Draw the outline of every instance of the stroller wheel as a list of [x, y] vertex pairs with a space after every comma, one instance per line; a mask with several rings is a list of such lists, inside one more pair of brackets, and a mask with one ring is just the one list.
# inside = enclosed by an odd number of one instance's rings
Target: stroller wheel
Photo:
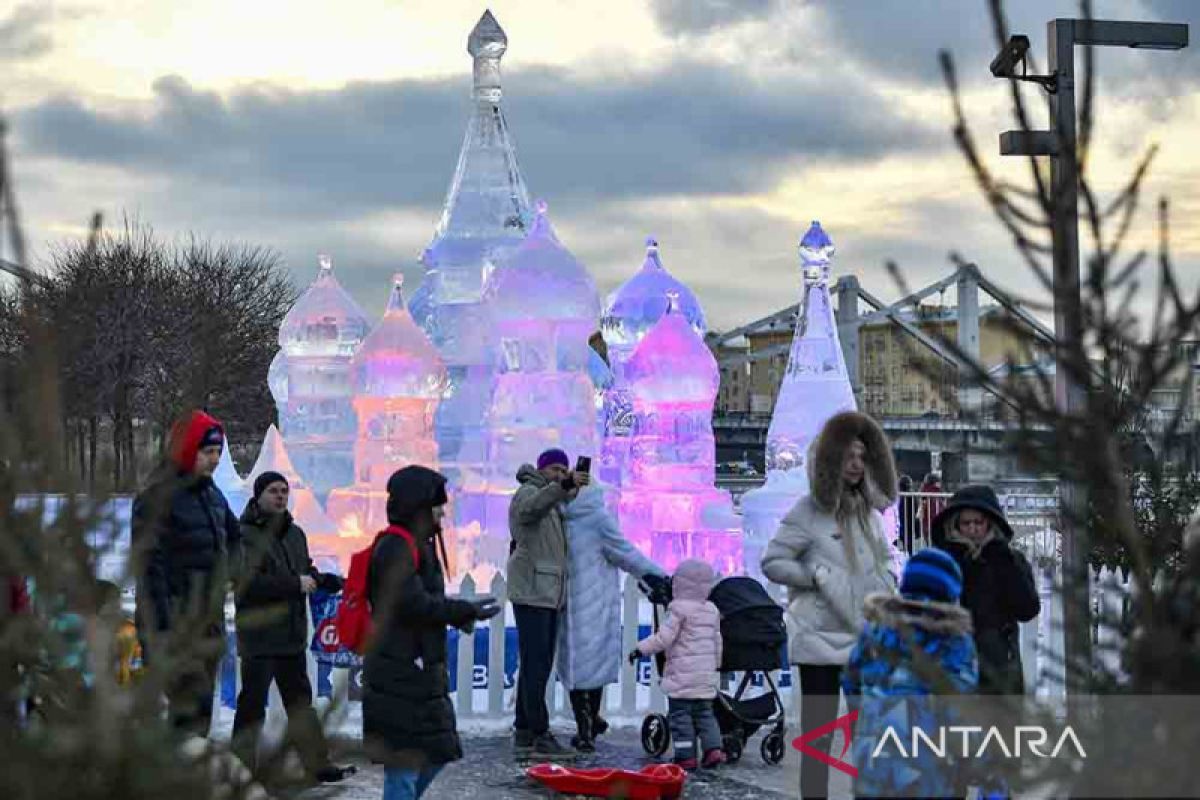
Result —
[[760, 746], [760, 753], [764, 762], [770, 765], [775, 765], [781, 762], [784, 756], [785, 750], [784, 736], [778, 731], [773, 731], [762, 739]]
[[741, 737], [737, 733], [728, 734], [723, 737], [723, 747], [728, 763], [737, 763], [742, 756], [744, 744]]
[[660, 714], [651, 714], [644, 719], [641, 729], [641, 742], [646, 754], [657, 757], [663, 755], [670, 746], [670, 735], [666, 717]]

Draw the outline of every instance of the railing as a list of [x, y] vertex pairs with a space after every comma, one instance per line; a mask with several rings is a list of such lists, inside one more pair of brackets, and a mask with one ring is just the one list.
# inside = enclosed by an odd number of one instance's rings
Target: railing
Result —
[[[512, 722], [516, 682], [509, 649], [516, 642], [508, 606], [505, 613], [497, 616], [472, 633], [449, 632], [452, 641], [450, 670], [454, 678], [452, 696], [463, 730], [505, 731]], [[1061, 576], [1053, 564], [1043, 562], [1034, 569], [1043, 608], [1038, 618], [1020, 626], [1020, 645], [1028, 693], [1051, 701], [1064, 693]], [[1106, 571], [1092, 577], [1091, 595], [1094, 613], [1093, 641], [1097, 649], [1097, 660], [1110, 674], [1121, 675], [1118, 651], [1122, 643], [1119, 627], [1128, 613], [1129, 584], [1116, 573]], [[647, 713], [665, 711], [666, 703], [650, 661], [644, 658], [634, 667], [621, 658], [618, 682], [605, 692], [605, 714], [619, 723], [635, 724]], [[344, 734], [357, 735], [362, 730], [359, 704], [348, 701], [350, 678], [358, 679], [355, 670], [335, 669], [332, 674], [330, 697], [322, 702], [339, 710], [326, 724]], [[621, 653], [628, 653], [650, 625], [651, 609], [631, 578], [623, 583]], [[552, 715], [569, 726], [570, 713], [567, 692], [553, 676], [547, 691], [547, 703]], [[774, 675], [784, 707], [793, 720], [798, 718], [799, 693], [793, 691], [793, 677], [787, 669]], [[269, 735], [282, 736], [285, 725], [279, 698], [273, 691], [268, 725]], [[507, 594], [504, 577], [497, 574], [485, 593], [505, 605]], [[768, 584], [768, 593], [782, 604], [786, 604], [786, 589], [780, 585]], [[463, 579], [461, 597], [468, 598], [478, 595], [473, 579]], [[480, 634], [487, 637], [486, 656], [477, 658], [475, 640]], [[314, 686], [318, 685], [319, 667], [310, 655], [309, 664]], [[227, 708], [222, 712], [226, 726], [233, 712]], [[726, 685], [739, 676], [725, 676]]]

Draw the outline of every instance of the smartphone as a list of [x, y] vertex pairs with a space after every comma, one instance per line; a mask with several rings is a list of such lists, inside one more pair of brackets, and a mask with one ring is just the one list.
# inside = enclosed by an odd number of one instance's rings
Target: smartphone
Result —
[[590, 473], [591, 457], [587, 456], [578, 456], [574, 471], [580, 473]]

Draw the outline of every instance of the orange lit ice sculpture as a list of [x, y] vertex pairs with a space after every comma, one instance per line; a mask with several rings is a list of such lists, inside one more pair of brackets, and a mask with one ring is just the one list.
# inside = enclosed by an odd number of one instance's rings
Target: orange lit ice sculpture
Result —
[[328, 512], [343, 537], [358, 538], [360, 548], [366, 546], [367, 538], [386, 527], [386, 482], [394, 471], [413, 463], [437, 469], [437, 445], [434, 433], [434, 417], [447, 381], [445, 366], [435, 347], [414, 321], [406, 307], [403, 294], [403, 276], [397, 272], [383, 319], [361, 344], [351, 363], [357, 430], [354, 446], [354, 484], [332, 490], [327, 501]]
[[719, 371], [714, 356], [686, 317], [677, 310], [678, 294], [671, 292], [668, 310], [638, 344], [624, 366], [623, 379], [631, 405], [633, 423], [622, 471], [618, 515], [622, 531], [645, 553], [671, 573], [682, 559], [697, 558], [707, 561], [722, 575], [743, 573], [741, 534], [729, 493], [715, 488], [715, 445], [712, 427], [712, 412], [719, 385]]
[[297, 470], [317, 496], [323, 499], [332, 488], [350, 483], [353, 479], [353, 447], [355, 420], [351, 402], [350, 359], [367, 332], [369, 322], [361, 308], [340, 285], [334, 276], [331, 258], [321, 255], [317, 279], [298, 299], [281, 324], [278, 338], [283, 352], [271, 365], [268, 381], [277, 404], [281, 428]]

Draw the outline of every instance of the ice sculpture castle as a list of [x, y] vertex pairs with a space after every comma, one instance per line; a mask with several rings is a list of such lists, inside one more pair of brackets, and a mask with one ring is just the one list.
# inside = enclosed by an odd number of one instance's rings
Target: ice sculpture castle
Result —
[[809, 491], [807, 468], [808, 449], [827, 420], [836, 413], [857, 408], [839, 339], [829, 291], [831, 264], [835, 250], [833, 242], [815, 220], [800, 241], [799, 248], [803, 286], [799, 313], [787, 365], [768, 430], [766, 453], [767, 480], [764, 486], [748, 492], [741, 498], [747, 573], [762, 579], [760, 564], [761, 552], [775, 533], [782, 518], [797, 500]]
[[394, 471], [412, 463], [437, 468], [437, 444], [434, 434], [434, 416], [447, 382], [445, 366], [436, 349], [413, 320], [404, 302], [402, 274], [396, 273], [383, 319], [360, 345], [351, 362], [353, 404], [357, 420], [357, 431], [354, 446], [354, 484], [333, 489], [327, 503], [328, 513], [344, 536], [368, 536], [386, 526], [386, 482]]
[[319, 498], [323, 499], [331, 489], [353, 480], [353, 450], [355, 419], [351, 396], [350, 361], [356, 349], [367, 333], [369, 323], [363, 310], [340, 285], [333, 273], [332, 259], [322, 254], [317, 278], [300, 297], [285, 317], [279, 331], [280, 350], [270, 368], [268, 383], [278, 409], [281, 432], [286, 438], [293, 464]]
[[501, 105], [500, 61], [507, 49], [507, 37], [490, 11], [486, 11], [468, 37], [467, 50], [473, 59], [473, 108], [436, 233], [421, 258], [425, 271], [424, 281], [411, 306], [413, 315], [434, 342], [447, 366], [450, 387], [437, 413], [436, 425], [441, 467], [457, 486], [485, 483], [487, 437], [484, 426], [496, 366], [481, 298], [487, 275], [519, 247], [532, 222], [529, 197]]
[[602, 481], [618, 486], [622, 484], [634, 417], [625, 373], [626, 365], [637, 346], [664, 315], [669, 303], [674, 302], [675, 312], [684, 318], [701, 339], [706, 334], [706, 321], [700, 305], [692, 291], [668, 272], [661, 261], [658, 240], [648, 236], [644, 261], [639, 271], [609, 296], [601, 321], [601, 331], [606, 345], [612, 378], [603, 398], [603, 448], [598, 471]]
[[640, 341], [624, 366], [618, 385], [627, 390], [633, 420], [621, 469], [621, 484], [617, 500], [618, 522], [628, 538], [670, 573], [685, 558], [698, 558], [711, 563], [718, 572], [726, 575], [742, 573], [742, 548], [731, 495], [715, 487], [715, 445], [711, 417], [719, 385], [719, 369], [711, 351], [677, 307], [678, 294], [670, 291], [666, 312]]

